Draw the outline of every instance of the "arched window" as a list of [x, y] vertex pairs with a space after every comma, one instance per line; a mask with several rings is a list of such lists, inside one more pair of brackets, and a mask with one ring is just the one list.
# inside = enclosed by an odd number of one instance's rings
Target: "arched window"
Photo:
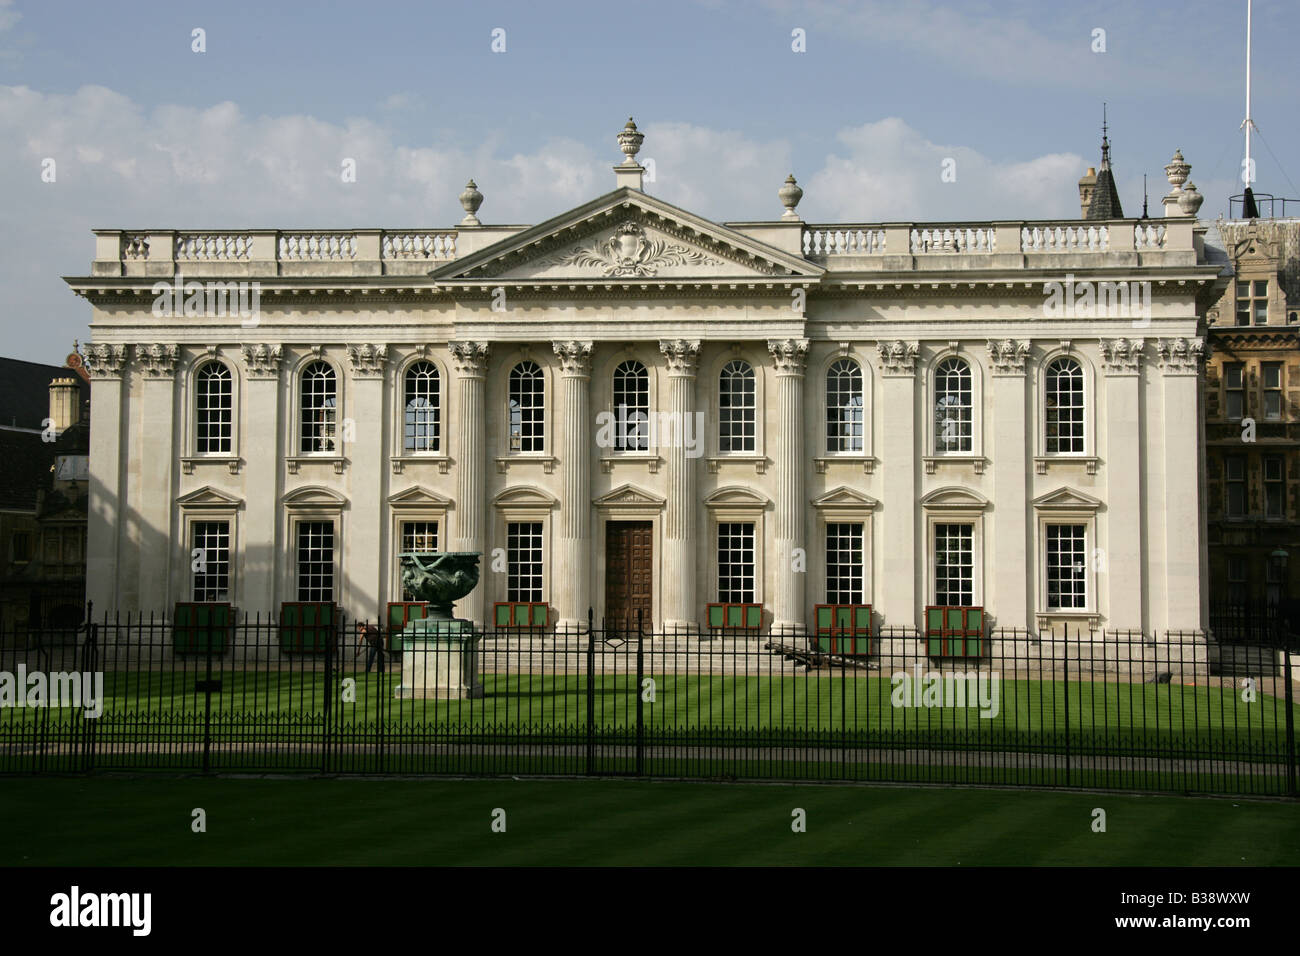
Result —
[[533, 361], [524, 361], [515, 366], [510, 373], [509, 386], [510, 450], [522, 452], [544, 452], [544, 381], [542, 369]]
[[851, 359], [840, 359], [829, 367], [826, 377], [826, 452], [863, 452], [863, 414], [864, 410], [863, 377], [859, 364]]
[[636, 451], [647, 450], [649, 446], [649, 379], [646, 367], [639, 361], [629, 360], [621, 363], [614, 371], [612, 386], [613, 413], [615, 424], [614, 449], [621, 451]]
[[301, 384], [300, 452], [304, 454], [335, 451], [336, 404], [337, 394], [335, 373], [331, 366], [323, 361], [315, 361], [302, 371]]
[[417, 361], [407, 368], [404, 379], [404, 452], [436, 452], [440, 450], [440, 405], [439, 372], [433, 363], [426, 361]]
[[1075, 359], [1063, 357], [1054, 360], [1047, 367], [1045, 378], [1045, 402], [1046, 454], [1084, 453], [1085, 402], [1083, 369]]
[[936, 454], [971, 452], [973, 429], [972, 424], [972, 377], [969, 365], [961, 358], [949, 357], [939, 363], [935, 370], [935, 450]]
[[727, 452], [755, 451], [755, 436], [756, 382], [753, 368], [744, 360], [734, 360], [727, 363], [721, 371], [719, 382], [719, 429], [720, 451]]
[[221, 362], [214, 361], [204, 364], [198, 371], [195, 378], [195, 454], [230, 454], [232, 447], [233, 378], [229, 368]]

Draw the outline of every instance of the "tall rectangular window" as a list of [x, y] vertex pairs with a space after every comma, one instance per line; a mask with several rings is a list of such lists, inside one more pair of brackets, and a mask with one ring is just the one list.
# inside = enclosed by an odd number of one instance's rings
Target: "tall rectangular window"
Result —
[[1225, 506], [1225, 516], [1230, 517], [1244, 517], [1247, 513], [1246, 472], [1245, 457], [1240, 455], [1226, 456], [1224, 460], [1226, 485]]
[[1242, 363], [1228, 363], [1223, 366], [1225, 394], [1225, 415], [1230, 420], [1239, 420], [1244, 417], [1245, 407], [1244, 398], [1243, 367]]
[[1228, 599], [1231, 604], [1238, 606], [1246, 604], [1248, 600], [1247, 569], [1247, 558], [1243, 555], [1229, 555], [1227, 559]]
[[1083, 609], [1087, 607], [1087, 583], [1086, 525], [1049, 525], [1046, 529], [1047, 593], [1047, 605], [1049, 610], [1060, 610]]
[[864, 525], [860, 522], [841, 523], [827, 523], [826, 528], [826, 603], [831, 604], [864, 604]]
[[[400, 552], [436, 552], [438, 548], [438, 521], [403, 521], [401, 525], [401, 531]], [[413, 601], [417, 599], [403, 588], [402, 601]]]
[[334, 598], [334, 559], [335, 555], [334, 524], [328, 521], [306, 521], [296, 524], [297, 558], [298, 602], [332, 602]]
[[1239, 280], [1236, 284], [1236, 317], [1235, 322], [1236, 326], [1262, 325], [1267, 323], [1268, 293], [1268, 280]]
[[202, 521], [191, 524], [191, 564], [193, 600], [197, 602], [225, 602], [230, 600], [230, 525], [228, 521]]
[[934, 553], [935, 587], [934, 604], [941, 606], [974, 606], [974, 580], [973, 525], [969, 524], [943, 523], [934, 525]]
[[1263, 416], [1265, 420], [1280, 420], [1282, 416], [1282, 362], [1266, 362], [1261, 364], [1261, 382], [1263, 393]]
[[1280, 518], [1285, 517], [1285, 490], [1284, 459], [1280, 456], [1265, 456], [1263, 460], [1263, 480], [1265, 496], [1265, 516], [1271, 518]]
[[543, 557], [542, 540], [543, 526], [541, 522], [507, 522], [507, 601], [540, 603], [543, 599]]
[[755, 528], [753, 523], [745, 522], [719, 523], [717, 536], [718, 568], [718, 601], [724, 603], [754, 603], [755, 587]]

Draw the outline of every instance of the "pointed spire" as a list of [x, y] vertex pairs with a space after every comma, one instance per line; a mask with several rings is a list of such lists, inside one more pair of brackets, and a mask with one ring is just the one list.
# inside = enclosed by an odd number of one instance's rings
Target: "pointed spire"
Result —
[[1102, 157], [1086, 214], [1084, 218], [1088, 220], [1101, 220], [1120, 219], [1124, 217], [1110, 162], [1110, 147], [1108, 135], [1108, 124], [1105, 104], [1103, 104], [1103, 135], [1101, 147]]
[[1106, 103], [1103, 103], [1103, 124], [1102, 128], [1103, 136], [1101, 146], [1101, 169], [1106, 170], [1110, 168], [1108, 133], [1108, 126], [1106, 112]]

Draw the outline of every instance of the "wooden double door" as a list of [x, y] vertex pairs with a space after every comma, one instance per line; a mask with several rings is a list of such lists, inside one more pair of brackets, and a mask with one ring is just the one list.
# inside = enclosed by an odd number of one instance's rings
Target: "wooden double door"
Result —
[[653, 526], [651, 521], [611, 521], [605, 524], [605, 614], [607, 626], [612, 628], [635, 627], [639, 613], [643, 628], [648, 631], [653, 629]]

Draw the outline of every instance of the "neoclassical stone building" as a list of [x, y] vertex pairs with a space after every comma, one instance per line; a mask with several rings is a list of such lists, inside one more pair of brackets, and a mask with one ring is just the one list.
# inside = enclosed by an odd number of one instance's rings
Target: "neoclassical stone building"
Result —
[[[642, 136], [628, 123], [612, 191], [533, 227], [481, 225], [475, 215], [483, 198], [472, 182], [461, 197], [468, 214], [455, 229], [300, 231], [97, 230], [91, 275], [66, 280], [94, 306], [88, 354], [97, 418], [92, 441], [88, 588], [97, 608], [169, 611], [177, 601], [230, 602], [247, 611], [276, 611], [282, 602], [327, 601], [370, 619], [403, 597], [397, 554], [413, 548], [484, 552], [483, 583], [456, 611], [479, 622], [527, 620], [561, 626], [639, 612], [659, 626], [705, 626], [720, 603], [771, 629], [812, 624], [815, 605], [871, 606], [876, 624], [921, 627], [928, 606], [983, 608], [988, 623], [1011, 627], [1201, 628], [1205, 616], [1204, 465], [1201, 449], [1204, 311], [1224, 290], [1193, 216], [1110, 221], [806, 224], [795, 211], [802, 193], [792, 178], [779, 191], [785, 213], [775, 220], [715, 223], [646, 193], [635, 157]], [[234, 306], [240, 281], [248, 284], [244, 313]]]

